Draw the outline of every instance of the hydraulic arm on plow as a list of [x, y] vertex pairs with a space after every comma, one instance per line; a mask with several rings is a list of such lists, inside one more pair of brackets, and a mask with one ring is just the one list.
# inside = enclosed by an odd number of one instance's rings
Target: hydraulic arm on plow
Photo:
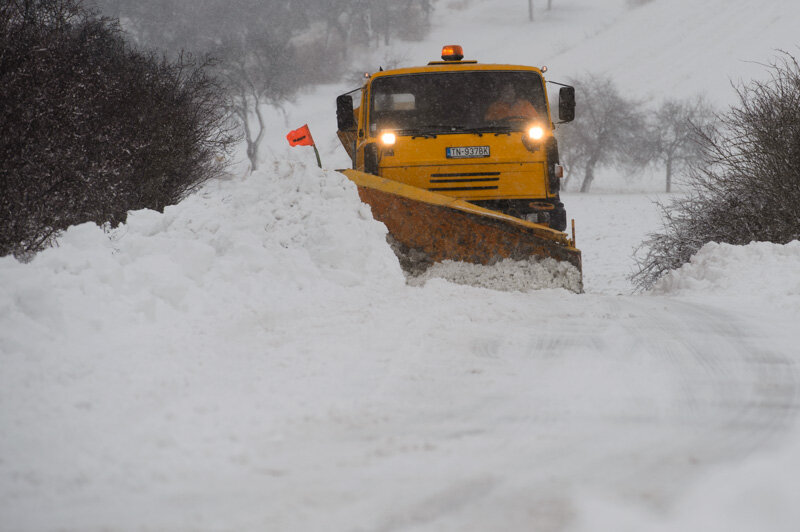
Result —
[[[572, 264], [581, 271], [581, 253], [563, 231], [567, 226], [566, 212], [558, 194], [562, 174], [542, 69], [524, 66], [479, 64], [475, 61], [464, 61], [460, 47], [452, 46], [444, 48], [442, 59], [426, 66], [383, 71], [371, 75], [360, 89], [360, 105], [354, 108], [352, 92], [337, 97], [338, 136], [351, 158], [353, 169], [343, 172], [357, 184], [362, 201], [371, 206], [374, 217], [387, 225], [397, 253], [422, 257], [429, 263], [447, 260], [491, 264], [504, 257], [519, 260], [548, 257]], [[574, 119], [574, 88], [562, 85], [559, 101], [560, 124]]]

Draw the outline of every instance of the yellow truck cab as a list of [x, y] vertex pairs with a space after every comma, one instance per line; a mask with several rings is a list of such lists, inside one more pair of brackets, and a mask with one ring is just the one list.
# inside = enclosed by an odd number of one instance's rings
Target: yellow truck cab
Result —
[[[369, 76], [362, 87], [337, 98], [338, 135], [351, 158], [354, 169], [453, 197], [563, 231], [566, 227], [566, 213], [558, 195], [562, 173], [543, 73], [546, 69], [518, 65], [480, 64], [473, 60], [464, 60], [460, 46], [445, 46], [441, 61], [434, 61], [425, 66], [381, 71]], [[574, 88], [562, 84], [559, 95], [559, 124], [573, 120], [575, 107]], [[359, 103], [354, 109], [354, 92]]]

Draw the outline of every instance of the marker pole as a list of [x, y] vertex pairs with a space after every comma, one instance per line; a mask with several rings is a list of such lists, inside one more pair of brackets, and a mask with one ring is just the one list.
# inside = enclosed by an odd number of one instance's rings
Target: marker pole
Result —
[[320, 156], [317, 148], [315, 144], [312, 144], [312, 146], [314, 150], [316, 158], [319, 168], [322, 168]]

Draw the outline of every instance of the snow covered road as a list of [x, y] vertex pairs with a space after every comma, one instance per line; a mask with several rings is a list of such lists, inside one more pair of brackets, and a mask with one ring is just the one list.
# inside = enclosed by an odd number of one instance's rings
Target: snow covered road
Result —
[[[576, 494], [590, 491], [637, 499], [649, 505], [665, 505], [697, 474], [711, 463], [736, 460], [784, 435], [795, 415], [797, 379], [789, 359], [762, 346], [762, 339], [743, 335], [739, 319], [712, 309], [654, 298], [582, 297], [563, 305], [545, 296], [545, 303], [554, 307], [551, 320], [526, 324], [525, 309], [532, 302], [519, 295], [519, 316], [504, 315], [503, 324], [452, 308], [424, 334], [407, 334], [417, 340], [395, 357], [367, 361], [369, 379], [319, 383], [313, 389], [336, 389], [332, 395], [320, 397], [320, 410], [292, 438], [273, 447], [275, 456], [290, 452], [294, 466], [286, 468], [269, 514], [277, 519], [278, 529], [395, 530], [522, 530], [564, 530], [571, 523]], [[444, 293], [461, 308], [477, 306], [455, 293]], [[301, 518], [291, 502], [304, 501], [305, 511]]]
[[[621, 530], [603, 501], [599, 515], [592, 501], [608, 499], [665, 517], [693, 483], [712, 472], [796, 441], [798, 317], [800, 313], [799, 245], [704, 248], [693, 268], [678, 273], [653, 294], [629, 295], [623, 285], [631, 249], [648, 229], [652, 206], [642, 196], [576, 197], [567, 200], [580, 224], [588, 294], [578, 295], [561, 290], [503, 292], [433, 280], [421, 287], [407, 286], [379, 225], [371, 220], [350, 184], [341, 175], [278, 161], [269, 169], [243, 180], [216, 183], [163, 214], [139, 212], [110, 237], [89, 224], [69, 230], [59, 248], [46, 251], [29, 264], [0, 259], [0, 427], [0, 514], [7, 530], [309, 530]], [[792, 530], [796, 505], [786, 504], [764, 514], [782, 519], [772, 530]], [[754, 276], [767, 263], [768, 275]]]

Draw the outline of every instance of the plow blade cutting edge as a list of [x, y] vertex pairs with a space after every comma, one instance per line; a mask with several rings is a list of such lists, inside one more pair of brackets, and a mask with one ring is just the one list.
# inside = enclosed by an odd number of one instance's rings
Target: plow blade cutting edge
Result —
[[355, 170], [340, 171], [357, 185], [360, 199], [371, 206], [373, 217], [386, 225], [392, 238], [405, 249], [424, 254], [428, 262], [449, 260], [488, 265], [502, 259], [526, 260], [535, 257], [553, 259], [570, 263], [581, 271], [581, 253], [567, 235], [543, 225], [530, 222], [495, 211], [479, 207], [468, 202]]

